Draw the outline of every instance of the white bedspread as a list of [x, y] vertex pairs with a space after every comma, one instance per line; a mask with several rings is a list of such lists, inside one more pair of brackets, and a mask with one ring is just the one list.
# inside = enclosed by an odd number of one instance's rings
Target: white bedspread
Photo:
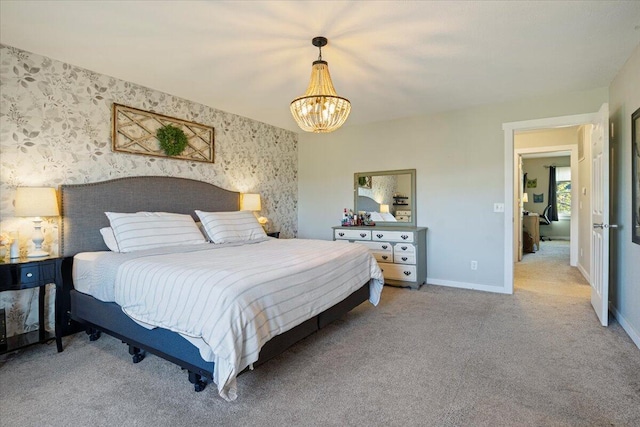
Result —
[[202, 358], [215, 363], [213, 376], [220, 395], [227, 400], [236, 400], [236, 374], [257, 360], [261, 347], [271, 338], [292, 328], [344, 299], [370, 280], [370, 303], [377, 305], [382, 291], [383, 275], [374, 258], [364, 246], [345, 242], [295, 239], [270, 240], [262, 242], [229, 247], [208, 245], [206, 249], [181, 252], [150, 254], [126, 261], [119, 267], [115, 281], [115, 300], [131, 318], [141, 323], [164, 328], [189, 336], [203, 339], [209, 346], [200, 350]]

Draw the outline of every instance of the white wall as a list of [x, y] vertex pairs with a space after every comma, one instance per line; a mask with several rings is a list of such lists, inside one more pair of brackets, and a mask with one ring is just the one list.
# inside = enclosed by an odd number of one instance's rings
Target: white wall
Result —
[[631, 236], [632, 231], [631, 182], [631, 114], [640, 107], [640, 44], [610, 85], [610, 117], [614, 127], [612, 142], [612, 188], [611, 222], [618, 224], [620, 228], [611, 232], [612, 245], [610, 279], [610, 302], [617, 319], [640, 348], [640, 245], [632, 243]]
[[[415, 211], [418, 225], [429, 227], [427, 256], [428, 283], [504, 292], [504, 214], [492, 212], [494, 202], [504, 202], [505, 175], [503, 123], [524, 120], [595, 112], [608, 97], [607, 88], [590, 91], [538, 98], [360, 126], [348, 126], [330, 134], [305, 134], [299, 136], [299, 222], [299, 237], [331, 239], [331, 226], [339, 224], [342, 209], [353, 205], [353, 173], [362, 171], [415, 168], [417, 172], [417, 197]], [[478, 270], [470, 270], [470, 260], [478, 260]], [[353, 108], [357, 108], [357, 100], [352, 100]]]

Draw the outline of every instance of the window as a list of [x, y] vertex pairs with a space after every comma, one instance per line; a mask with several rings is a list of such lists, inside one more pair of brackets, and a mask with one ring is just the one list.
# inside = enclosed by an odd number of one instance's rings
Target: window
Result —
[[570, 217], [571, 213], [571, 167], [557, 167], [556, 170], [557, 205], [558, 215], [564, 217]]

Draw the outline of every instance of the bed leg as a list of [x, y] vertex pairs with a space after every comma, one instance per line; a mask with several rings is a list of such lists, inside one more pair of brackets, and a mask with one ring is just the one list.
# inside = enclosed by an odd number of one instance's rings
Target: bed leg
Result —
[[132, 355], [132, 360], [134, 364], [141, 362], [145, 357], [145, 352], [139, 348], [129, 345], [129, 354]]
[[99, 339], [101, 335], [101, 331], [94, 328], [88, 327], [87, 327], [85, 333], [90, 336], [89, 337], [90, 341], [95, 341]]
[[202, 381], [202, 376], [193, 372], [189, 371], [188, 375], [190, 383], [194, 384], [194, 388], [195, 392], [199, 392], [204, 390], [207, 384], [205, 381]]

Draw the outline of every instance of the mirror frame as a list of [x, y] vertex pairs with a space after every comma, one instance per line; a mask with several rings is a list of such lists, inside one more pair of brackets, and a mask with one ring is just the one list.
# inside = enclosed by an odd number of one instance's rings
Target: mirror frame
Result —
[[392, 222], [386, 221], [382, 222], [378, 221], [375, 225], [394, 226], [409, 226], [416, 227], [416, 169], [403, 169], [401, 170], [378, 171], [370, 172], [358, 172], [354, 174], [354, 185], [353, 189], [354, 193], [354, 212], [358, 213], [358, 193], [359, 181], [361, 177], [377, 176], [400, 175], [409, 174], [411, 182], [411, 192], [410, 196], [411, 204], [411, 221], [407, 222]]

